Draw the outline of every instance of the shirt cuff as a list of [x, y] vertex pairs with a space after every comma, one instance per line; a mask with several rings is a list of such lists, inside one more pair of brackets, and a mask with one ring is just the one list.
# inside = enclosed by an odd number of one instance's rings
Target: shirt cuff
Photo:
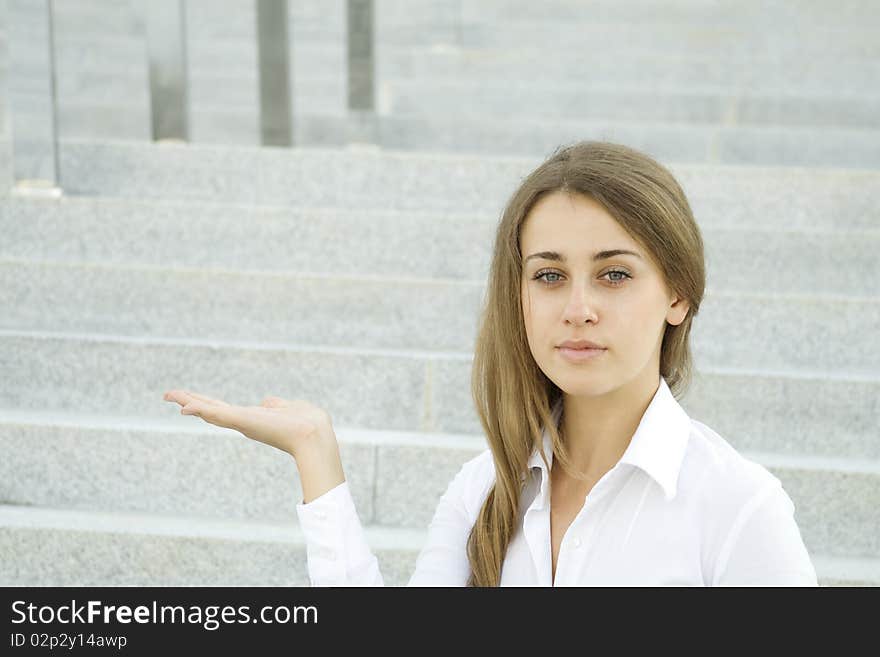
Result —
[[360, 585], [363, 578], [369, 583], [380, 581], [377, 561], [366, 542], [362, 526], [355, 507], [348, 481], [343, 482], [308, 503], [297, 503], [296, 510], [300, 526], [306, 541], [308, 573], [312, 586], [341, 586]]

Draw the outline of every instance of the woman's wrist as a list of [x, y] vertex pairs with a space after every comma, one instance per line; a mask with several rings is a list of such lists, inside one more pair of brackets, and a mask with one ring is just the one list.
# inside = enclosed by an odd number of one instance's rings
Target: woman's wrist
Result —
[[301, 447], [296, 454], [292, 454], [297, 464], [303, 493], [303, 503], [307, 504], [345, 481], [338, 444], [334, 435], [328, 435]]

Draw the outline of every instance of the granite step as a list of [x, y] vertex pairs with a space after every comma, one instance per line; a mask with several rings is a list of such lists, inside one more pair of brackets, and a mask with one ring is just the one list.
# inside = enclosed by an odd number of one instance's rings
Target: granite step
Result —
[[[382, 148], [394, 150], [434, 151], [482, 156], [503, 155], [524, 157], [549, 155], [558, 145], [585, 139], [601, 139], [625, 143], [665, 161], [700, 164], [711, 163], [781, 166], [861, 168], [874, 169], [880, 167], [880, 130], [823, 126], [821, 130], [806, 126], [736, 126], [652, 121], [648, 122], [568, 120], [477, 118], [398, 115], [375, 117], [375, 140]], [[318, 145], [343, 145], [351, 128], [348, 121], [334, 117], [301, 116], [297, 129], [297, 142]]]
[[[828, 55], [851, 55], [876, 56], [876, 43], [871, 45], [871, 32], [880, 21], [874, 8], [874, 14], [842, 20], [822, 20], [819, 12], [800, 10], [797, 15], [773, 18], [766, 11], [766, 4], [758, 3], [752, 7], [765, 14], [739, 23], [710, 22], [689, 24], [671, 20], [638, 21], [621, 20], [609, 15], [583, 13], [573, 18], [565, 18], [548, 13], [541, 18], [526, 19], [521, 16], [500, 20], [461, 16], [447, 9], [432, 16], [424, 14], [396, 17], [384, 13], [376, 26], [377, 42], [398, 45], [434, 45], [485, 48], [543, 47], [569, 51], [583, 47], [584, 42], [596, 39], [599, 32], [605, 32], [609, 40], [615, 37], [627, 43], [641, 44], [641, 48], [662, 49], [675, 53], [688, 52], [715, 52], [719, 49], [744, 52], [759, 50], [778, 53], [801, 51], [807, 57], [818, 58], [826, 56], [820, 44], [829, 43]], [[786, 31], [778, 29], [779, 24], [786, 24]]]
[[[66, 196], [53, 201], [13, 197], [0, 200], [0, 257], [7, 267], [30, 264], [51, 267], [114, 267], [135, 272], [202, 269], [220, 274], [340, 277], [362, 276], [413, 282], [438, 279], [439, 284], [485, 285], [497, 219], [487, 212], [399, 211], [371, 209], [289, 207]], [[776, 209], [777, 200], [767, 197], [753, 199], [749, 207], [734, 209], [706, 197], [691, 195], [690, 200], [703, 237], [707, 268], [707, 293], [860, 297], [876, 296], [875, 271], [880, 230], [863, 229], [872, 218], [858, 215], [858, 199], [850, 198], [851, 214], [819, 216], [819, 208]], [[846, 252], [845, 267], [835, 256]]]
[[737, 89], [709, 90], [676, 83], [675, 87], [649, 88], [644, 82], [626, 85], [623, 81], [611, 84], [582, 83], [576, 86], [569, 84], [497, 82], [495, 78], [482, 80], [473, 75], [466, 79], [440, 79], [427, 75], [411, 80], [385, 80], [379, 83], [379, 114], [404, 115], [470, 117], [502, 116], [524, 120], [535, 118], [562, 120], [601, 120], [611, 117], [623, 121], [680, 122], [734, 126], [821, 126], [880, 130], [880, 96], [841, 94], [824, 90], [817, 92], [776, 90], [761, 92], [752, 88], [745, 93]]
[[[268, 523], [205, 519], [178, 515], [159, 515], [137, 513], [88, 512], [0, 505], [0, 582], [4, 586], [309, 586], [305, 540], [295, 521]], [[424, 540], [424, 532], [366, 527], [367, 539], [378, 561], [387, 586], [404, 586], [413, 572], [418, 551]]]
[[[139, 143], [72, 139], [59, 141], [63, 186], [67, 195], [101, 195], [139, 199], [183, 200], [246, 205], [291, 205], [311, 208], [328, 207], [368, 210], [489, 214], [496, 222], [507, 198], [526, 174], [554, 151], [548, 146], [544, 153], [521, 156], [384, 150], [371, 145], [346, 148], [301, 147], [295, 149]], [[876, 207], [880, 199], [880, 171], [837, 168], [827, 164], [818, 167], [688, 163], [660, 157], [682, 185], [702, 226], [743, 227], [878, 229]], [[555, 147], [591, 137], [587, 133], [572, 140], [547, 142]]]
[[[232, 341], [215, 339], [130, 336], [90, 333], [0, 330], [0, 362], [6, 383], [0, 390], [0, 407], [25, 411], [104, 413], [161, 418], [174, 414], [162, 397], [165, 391], [181, 387], [235, 403], [256, 405], [267, 395], [309, 399], [328, 410], [337, 423], [366, 429], [481, 434], [482, 430], [470, 395], [471, 353], [399, 349], [369, 349], [357, 346], [316, 346], [283, 341]], [[879, 459], [876, 425], [880, 401], [880, 381], [876, 374], [863, 376], [835, 372], [711, 367], [698, 363], [694, 379], [681, 399], [684, 408], [742, 449], [817, 456]]]
[[[538, 88], [508, 83], [502, 89], [490, 81], [415, 81], [384, 81], [377, 84], [377, 120], [380, 125], [398, 116], [408, 119], [457, 118], [474, 122], [496, 115], [519, 121], [550, 120], [568, 122], [600, 122], [612, 119], [618, 123], [697, 124], [704, 128], [815, 128], [870, 130], [880, 129], [880, 97], [805, 92], [746, 94], [681, 88], [650, 91], [642, 85]], [[134, 79], [121, 84], [106, 85], [99, 81], [106, 76], [93, 76], [89, 84], [58, 96], [60, 138], [123, 139], [149, 140], [149, 103], [144, 81]], [[208, 76], [191, 80], [190, 141], [195, 142], [223, 143], [225, 131], [229, 130], [229, 144], [260, 144], [257, 89], [251, 79]], [[346, 110], [346, 86], [337, 79], [300, 80], [293, 107], [302, 137], [308, 137], [322, 115], [344, 117]], [[132, 87], [132, 92], [113, 91], [117, 87]]]
[[[660, 51], [641, 54], [630, 53], [575, 51], [548, 65], [544, 50], [535, 48], [512, 51], [501, 49], [415, 48], [390, 47], [376, 54], [376, 85], [412, 83], [437, 84], [445, 95], [475, 96], [472, 88], [487, 85], [483, 95], [508, 98], [510, 107], [519, 108], [519, 97], [508, 93], [535, 87], [535, 95], [581, 93], [618, 87], [659, 94], [666, 93], [730, 96], [796, 97], [826, 99], [841, 97], [863, 102], [877, 99], [877, 93], [863, 84], [863, 80], [877, 77], [880, 64], [873, 59], [824, 59], [817, 62], [798, 55], [753, 54], [747, 58], [729, 56], [701, 57], [692, 54], [670, 55]], [[124, 60], [133, 58], [123, 54], [123, 60], [103, 65], [93, 61], [100, 55], [111, 56], [92, 44], [70, 60], [59, 59], [57, 70], [59, 100], [73, 102], [125, 98], [123, 94], [145, 96], [148, 92], [148, 68], [143, 55], [123, 68]], [[206, 47], [199, 58], [206, 61], [189, 72], [190, 98], [194, 104], [257, 103], [258, 79], [256, 63], [247, 69], [242, 63], [228, 69], [221, 66], [222, 58], [231, 58], [228, 52], [217, 61], [212, 61], [213, 51]], [[318, 88], [333, 83], [344, 89], [347, 66], [340, 48], [304, 46], [291, 52], [292, 80], [297, 99], [307, 99]], [[436, 113], [442, 115], [444, 108], [439, 106]]]
[[[86, 512], [55, 509], [39, 509], [6, 505], [0, 507], [0, 554], [13, 556], [0, 562], [0, 583], [9, 586], [308, 586], [306, 548], [301, 532], [293, 522], [275, 523], [206, 520], [199, 518], [126, 513]], [[386, 586], [405, 586], [414, 570], [416, 558], [426, 538], [425, 532], [365, 526], [366, 539], [376, 557]], [[880, 586], [880, 560], [869, 558], [837, 558], [811, 553], [820, 586]]]
[[[302, 500], [301, 486], [295, 463], [287, 454], [248, 439], [236, 431], [216, 427], [196, 418], [171, 417], [158, 421], [146, 418], [58, 413], [7, 411], [0, 413], [0, 444], [7, 457], [0, 468], [0, 502], [31, 507], [54, 507], [93, 511], [145, 512], [260, 521], [282, 521], [296, 516], [294, 505]], [[344, 466], [362, 522], [388, 527], [427, 528], [440, 497], [462, 464], [488, 448], [479, 435], [366, 430], [334, 425]], [[880, 460], [791, 455], [741, 450], [742, 455], [764, 466], [780, 480], [795, 504], [797, 521], [810, 552], [839, 556], [880, 555], [880, 536], [865, 528], [880, 526]]]
[[[0, 259], [0, 275], [6, 283], [0, 293], [0, 329], [19, 332], [51, 333], [60, 329], [77, 333], [180, 340], [199, 335], [202, 340], [271, 342], [280, 340], [311, 347], [358, 347], [367, 350], [409, 350], [433, 353], [473, 351], [480, 309], [486, 292], [483, 281], [432, 279], [370, 274], [249, 273], [215, 269], [142, 267], [104, 264], [18, 263]], [[709, 292], [705, 297], [691, 332], [694, 355], [699, 366], [714, 368], [729, 365], [760, 370], [764, 368], [803, 373], [816, 371], [867, 378], [880, 372], [880, 355], [873, 348], [874, 336], [880, 335], [880, 298], [780, 294], [765, 292], [766, 281], [759, 292]], [[862, 276], [878, 281], [877, 267], [866, 260]], [[356, 333], [340, 316], [358, 317]], [[205, 240], [203, 247], [226, 248]], [[772, 268], [762, 274], [772, 279]], [[422, 327], [435, 327], [426, 334]]]
[[[384, 115], [318, 111], [302, 111], [293, 123], [293, 142], [299, 146], [341, 150], [353, 142], [361, 142], [386, 150], [486, 157], [543, 159], [561, 145], [585, 139], [599, 139], [624, 143], [664, 161], [693, 165], [719, 164], [788, 167], [880, 169], [880, 131], [874, 129], [832, 126], [772, 124], [728, 125], [724, 124], [618, 120], [527, 119], [465, 116], [452, 117], [405, 114]], [[218, 111], [207, 107], [205, 116], [196, 116], [190, 142], [205, 139], [207, 144], [221, 143], [225, 130], [230, 130], [236, 144], [257, 144], [254, 114], [249, 110]], [[115, 128], [103, 127], [87, 106], [79, 108], [79, 120], [74, 115], [64, 120], [60, 139], [85, 141], [109, 139], [141, 140], [145, 129], [139, 116], [114, 119]], [[64, 168], [66, 155], [62, 146], [61, 161]]]
[[[847, 0], [833, 7], [816, 0], [792, 3], [737, 2], [733, 0], [714, 0], [708, 3], [698, 0], [674, 0], [659, 2], [652, 0], [633, 0], [623, 3], [612, 0], [550, 0], [537, 5], [526, 0], [486, 0], [479, 3], [463, 3], [459, 5], [453, 0], [434, 0], [429, 4], [437, 10], [458, 11], [463, 23], [481, 22], [489, 24], [558, 22], [568, 24], [580, 20], [589, 23], [591, 18], [606, 22], [623, 22], [636, 25], [665, 25], [697, 28], [701, 26], [746, 28], [758, 25], [770, 26], [777, 25], [774, 20], [783, 20], [802, 29], [843, 25], [862, 25], [880, 19], [880, 13], [872, 3], [859, 0]], [[404, 21], [408, 15], [406, 0], [381, 0], [385, 18], [396, 17]]]

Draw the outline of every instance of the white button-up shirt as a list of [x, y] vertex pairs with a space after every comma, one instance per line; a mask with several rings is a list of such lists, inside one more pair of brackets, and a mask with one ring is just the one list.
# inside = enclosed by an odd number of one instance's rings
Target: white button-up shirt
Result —
[[[554, 582], [551, 563], [550, 474], [536, 448], [529, 459], [517, 525], [503, 562], [500, 586], [817, 586], [816, 573], [794, 518], [794, 504], [775, 475], [761, 465], [745, 458], [708, 426], [688, 417], [661, 376], [660, 384], [622, 458], [590, 489], [580, 510], [567, 529], [560, 546]], [[377, 561], [367, 542], [346, 481], [308, 503], [295, 506], [306, 541], [308, 572], [312, 586], [341, 586], [384, 585]], [[495, 478], [492, 452], [488, 449], [464, 464], [441, 497], [429, 527], [427, 539], [417, 559], [409, 586], [465, 586], [471, 569], [466, 552], [467, 538]], [[546, 428], [543, 432], [544, 451], [552, 465], [552, 443]], [[562, 410], [562, 398], [551, 411], [557, 427]]]

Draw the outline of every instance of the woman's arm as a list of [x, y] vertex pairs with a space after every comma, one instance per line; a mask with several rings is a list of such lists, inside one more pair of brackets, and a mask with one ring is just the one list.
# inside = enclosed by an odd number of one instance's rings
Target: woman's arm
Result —
[[171, 390], [164, 395], [165, 400], [181, 404], [181, 415], [195, 415], [214, 425], [236, 430], [249, 438], [269, 445], [290, 454], [296, 462], [303, 491], [303, 502], [296, 506], [307, 541], [307, 554], [310, 576], [314, 585], [381, 585], [382, 581], [374, 557], [367, 546], [345, 480], [337, 440], [330, 415], [323, 409], [305, 400], [286, 400], [275, 396], [266, 397], [260, 406], [237, 406], [186, 390]]
[[[294, 458], [300, 475], [303, 497], [296, 510], [306, 542], [309, 578], [313, 586], [380, 586], [384, 584], [375, 555], [370, 550], [343, 471], [337, 439], [328, 413], [307, 401], [267, 397], [260, 406], [237, 406], [188, 391], [174, 390], [165, 394], [165, 400], [179, 402], [182, 414], [195, 415], [212, 424], [237, 430], [248, 437], [286, 452]], [[480, 482], [475, 475], [479, 469], [478, 459], [487, 455], [487, 451], [463, 465], [441, 498], [430, 525], [426, 542], [417, 560], [415, 571], [408, 584], [419, 586], [465, 586], [469, 572], [469, 564], [466, 554], [466, 542], [473, 522], [467, 508], [467, 501], [473, 497]]]
[[[369, 547], [347, 483], [343, 482], [311, 502], [296, 506], [301, 528], [306, 536], [309, 577], [313, 586], [383, 586], [384, 582], [376, 558]], [[481, 455], [464, 464], [447, 487], [440, 499], [429, 528], [425, 543], [417, 559], [414, 572], [407, 586], [465, 586], [470, 573], [470, 566], [466, 551], [467, 541], [473, 522], [469, 508], [485, 487], [479, 475]]]
[[384, 582], [379, 567], [377, 559], [370, 549], [347, 482], [344, 481], [310, 502], [297, 504], [296, 509], [300, 527], [306, 540], [308, 576], [312, 586], [383, 586]]
[[306, 446], [294, 457], [299, 472], [303, 496], [303, 505], [308, 504], [344, 482], [345, 480], [337, 439], [331, 425], [321, 440]]

